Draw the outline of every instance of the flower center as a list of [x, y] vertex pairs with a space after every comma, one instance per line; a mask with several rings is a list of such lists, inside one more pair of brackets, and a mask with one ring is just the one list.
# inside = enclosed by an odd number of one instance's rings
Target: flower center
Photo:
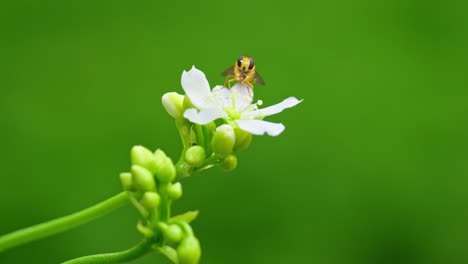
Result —
[[240, 113], [236, 111], [236, 109], [232, 107], [231, 107], [223, 109], [225, 110], [225, 111], [228, 115], [230, 119], [235, 120], [240, 119]]

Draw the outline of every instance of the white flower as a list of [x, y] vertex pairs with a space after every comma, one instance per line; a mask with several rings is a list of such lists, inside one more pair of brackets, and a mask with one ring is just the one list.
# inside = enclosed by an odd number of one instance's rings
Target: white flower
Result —
[[276, 136], [283, 132], [285, 128], [283, 124], [279, 123], [274, 123], [261, 120], [265, 117], [279, 113], [286, 109], [294, 106], [302, 101], [292, 96], [277, 104], [259, 110], [257, 104], [252, 104], [253, 98], [253, 90], [245, 84], [236, 83], [231, 89], [221, 86], [217, 86], [210, 92], [210, 87], [204, 73], [194, 67], [189, 71], [184, 71], [182, 75], [181, 82], [183, 89], [193, 104], [197, 109], [193, 108], [187, 109], [184, 113], [184, 117], [194, 123], [205, 125], [217, 119], [222, 118], [229, 122], [235, 122], [243, 130], [255, 135], [262, 135], [266, 133], [271, 136]]

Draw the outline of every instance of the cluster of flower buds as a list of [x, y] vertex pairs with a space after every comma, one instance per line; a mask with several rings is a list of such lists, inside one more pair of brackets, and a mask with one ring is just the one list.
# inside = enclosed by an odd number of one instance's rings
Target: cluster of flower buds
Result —
[[131, 151], [131, 172], [120, 173], [120, 179], [123, 187], [128, 193], [131, 201], [141, 214], [141, 219], [138, 223], [137, 228], [146, 238], [154, 242], [154, 246], [175, 263], [184, 264], [194, 264], [199, 262], [201, 252], [200, 245], [197, 239], [194, 235], [189, 223], [196, 218], [197, 212], [188, 212], [179, 216], [171, 217], [170, 212], [172, 201], [179, 199], [182, 195], [182, 186], [180, 182], [175, 182], [177, 174], [175, 166], [172, 161], [162, 150], [158, 149], [154, 153], [142, 146], [134, 146]]

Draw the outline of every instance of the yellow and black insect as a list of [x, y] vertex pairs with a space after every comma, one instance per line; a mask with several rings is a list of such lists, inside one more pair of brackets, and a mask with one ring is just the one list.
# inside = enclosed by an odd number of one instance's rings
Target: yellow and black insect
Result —
[[244, 83], [248, 85], [253, 89], [253, 84], [257, 83], [261, 85], [265, 85], [264, 81], [261, 77], [256, 70], [254, 61], [251, 57], [245, 56], [241, 56], [236, 62], [236, 64], [226, 70], [222, 74], [222, 76], [226, 76], [224, 86], [226, 86], [226, 82], [231, 89], [231, 82], [235, 81], [240, 83]]

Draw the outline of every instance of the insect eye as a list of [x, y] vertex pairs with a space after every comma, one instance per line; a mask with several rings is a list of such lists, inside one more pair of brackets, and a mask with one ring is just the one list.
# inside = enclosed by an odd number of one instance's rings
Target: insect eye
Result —
[[250, 62], [248, 69], [251, 70], [252, 70], [255, 64], [254, 65], [254, 61], [251, 57]]
[[237, 61], [237, 66], [240, 67], [241, 67], [243, 58], [245, 57], [243, 56], [241, 56]]

